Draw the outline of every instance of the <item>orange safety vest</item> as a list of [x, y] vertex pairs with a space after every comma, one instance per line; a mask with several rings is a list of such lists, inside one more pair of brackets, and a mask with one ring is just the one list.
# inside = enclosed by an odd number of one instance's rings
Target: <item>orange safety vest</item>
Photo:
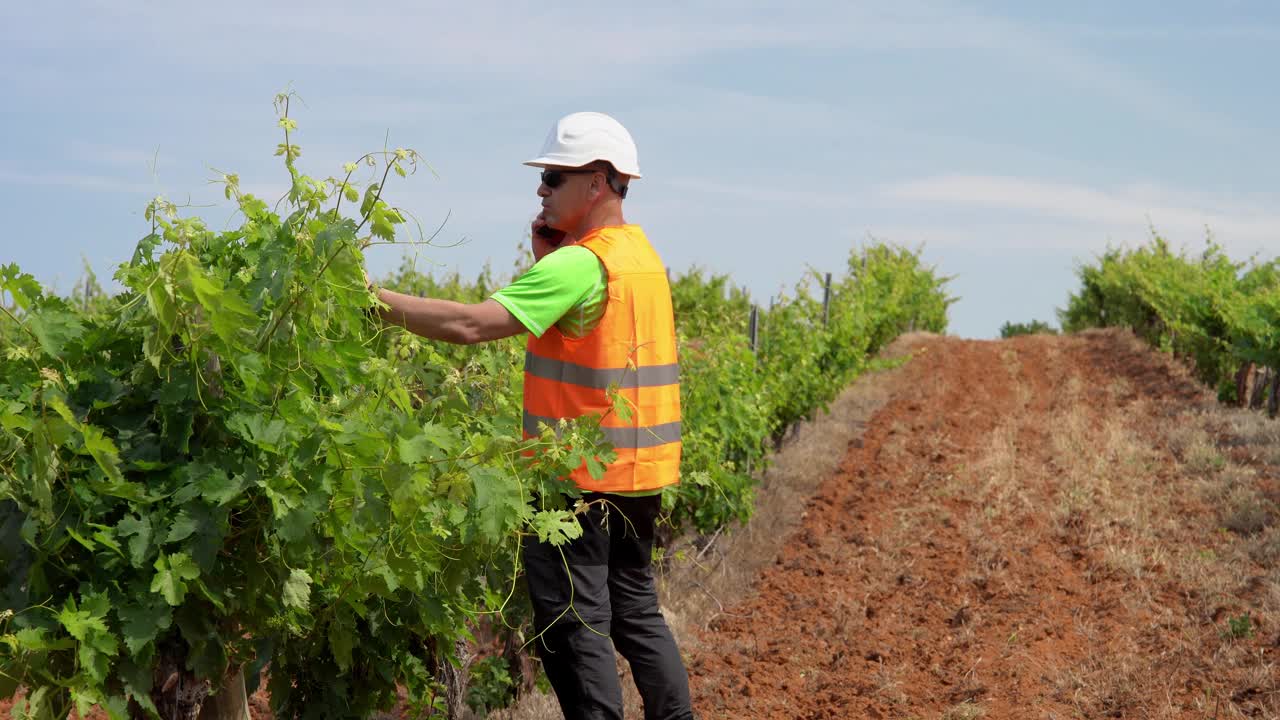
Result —
[[[638, 225], [597, 228], [577, 243], [595, 253], [607, 271], [608, 295], [605, 311], [597, 326], [583, 338], [568, 338], [553, 326], [539, 338], [530, 335], [525, 353], [523, 430], [526, 438], [538, 435], [540, 422], [555, 428], [558, 419], [599, 415], [604, 436], [614, 447], [618, 457], [598, 480], [590, 477], [585, 464], [571, 474], [571, 478], [583, 491], [622, 492], [657, 489], [678, 482], [681, 451], [681, 414], [676, 339], [670, 290], [664, 264]], [[622, 395], [631, 407], [631, 417], [626, 421], [613, 411], [610, 388]]]

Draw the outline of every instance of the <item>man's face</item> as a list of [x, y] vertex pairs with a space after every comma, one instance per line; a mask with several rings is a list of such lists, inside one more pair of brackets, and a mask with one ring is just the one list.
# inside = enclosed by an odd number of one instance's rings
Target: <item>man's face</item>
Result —
[[543, 216], [547, 225], [555, 229], [571, 231], [578, 227], [600, 194], [599, 186], [603, 183], [603, 172], [580, 168], [554, 167], [545, 168], [537, 193], [542, 199]]

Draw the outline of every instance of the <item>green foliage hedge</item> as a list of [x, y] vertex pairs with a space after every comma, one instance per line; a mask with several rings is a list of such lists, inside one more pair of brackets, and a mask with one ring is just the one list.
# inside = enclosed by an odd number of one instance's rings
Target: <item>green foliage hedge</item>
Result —
[[1173, 251], [1165, 240], [1157, 236], [1141, 247], [1127, 250], [1112, 249], [1077, 270], [1082, 285], [1059, 314], [1063, 329], [1070, 332], [1090, 327], [1120, 326], [1129, 328], [1152, 345], [1191, 361], [1200, 379], [1218, 390], [1221, 400], [1237, 401], [1237, 374], [1245, 363], [1280, 372], [1280, 260], [1232, 260], [1219, 245], [1211, 242], [1197, 255]]
[[1033, 320], [1029, 322], [1014, 322], [1010, 321], [1003, 324], [1000, 329], [1000, 334], [1002, 339], [1006, 339], [1022, 335], [1049, 334], [1057, 334], [1057, 330], [1047, 323], [1040, 320]]
[[796, 285], [794, 293], [759, 311], [757, 353], [751, 352], [748, 330], [751, 303], [745, 292], [723, 276], [706, 277], [697, 270], [674, 279], [672, 289], [681, 344], [682, 392], [685, 421], [682, 483], [663, 498], [676, 523], [707, 532], [734, 520], [746, 521], [753, 505], [755, 484], [751, 471], [762, 468], [769, 443], [796, 422], [825, 407], [854, 378], [867, 369], [872, 356], [905, 330], [944, 331], [950, 298], [945, 295], [945, 279], [923, 264], [917, 252], [884, 244], [873, 244], [851, 251], [845, 271], [832, 278], [830, 307], [825, 319], [822, 302], [824, 278], [815, 272]]

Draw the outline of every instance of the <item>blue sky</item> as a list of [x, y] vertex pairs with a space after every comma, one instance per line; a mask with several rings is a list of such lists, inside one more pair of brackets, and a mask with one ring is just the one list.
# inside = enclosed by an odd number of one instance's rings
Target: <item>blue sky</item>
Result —
[[[4, 4], [0, 15], [0, 206], [6, 220], [0, 255], [66, 291], [79, 275], [81, 254], [105, 277], [145, 232], [142, 209], [155, 194], [196, 205], [215, 228], [236, 222], [210, 179], [217, 169], [239, 173], [246, 188], [274, 197], [284, 188], [271, 97], [288, 86], [306, 101], [295, 109], [304, 171], [324, 177], [382, 142], [418, 149], [435, 168], [392, 186], [393, 200], [431, 227], [449, 217], [439, 241], [463, 245], [421, 250], [424, 264], [475, 273], [486, 260], [507, 269], [537, 207], [535, 171], [518, 163], [534, 155], [554, 119], [574, 110], [608, 111], [630, 128], [638, 143], [643, 173], [627, 204], [628, 219], [643, 225], [669, 265], [727, 272], [764, 302], [808, 269], [839, 270], [851, 246], [872, 237], [915, 247], [953, 281], [952, 333], [991, 338], [1005, 320], [1050, 319], [1075, 285], [1073, 264], [1112, 244], [1140, 244], [1153, 226], [1175, 243], [1197, 249], [1208, 230], [1234, 253], [1275, 255], [1280, 243], [1280, 104], [1273, 75], [1280, 66], [1280, 5], [1270, 2], [902, 2], [674, 3], [444, 3], [389, 0], [380, 3], [114, 0]], [[375, 275], [399, 264], [402, 249], [382, 246], [369, 253]]]

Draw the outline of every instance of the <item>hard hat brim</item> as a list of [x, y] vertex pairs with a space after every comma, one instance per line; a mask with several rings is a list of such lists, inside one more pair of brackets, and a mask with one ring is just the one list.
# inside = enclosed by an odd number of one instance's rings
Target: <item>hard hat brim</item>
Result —
[[[588, 163], [582, 163], [576, 159], [571, 160], [564, 158], [560, 158], [550, 155], [546, 155], [523, 162], [522, 165], [541, 168], [554, 167], [572, 167], [570, 168], [582, 167]], [[627, 172], [622, 169], [615, 167], [619, 174], [636, 179], [643, 177], [638, 171]]]

